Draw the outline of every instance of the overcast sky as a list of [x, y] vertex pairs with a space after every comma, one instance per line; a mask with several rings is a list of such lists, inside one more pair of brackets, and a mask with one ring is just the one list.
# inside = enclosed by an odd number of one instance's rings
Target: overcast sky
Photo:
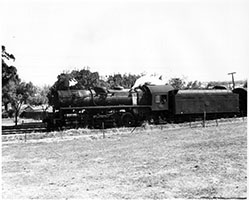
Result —
[[5, 45], [7, 52], [14, 54], [17, 60], [13, 63], [23, 81], [31, 81], [36, 85], [53, 84], [57, 79], [57, 75], [66, 70], [81, 69], [88, 66], [91, 71], [98, 71], [101, 76], [117, 73], [125, 73], [140, 74], [144, 72], [148, 74], [156, 73], [169, 78], [174, 77], [183, 77], [188, 80], [211, 81], [232, 80], [227, 74], [236, 71], [235, 80], [244, 80], [248, 77], [249, 67], [249, 1], [233, 0], [213, 0], [174, 0], [128, 1], [122, 0], [113, 1], [39, 0], [19, 1], [7, 0], [1, 2], [1, 23], [2, 45]]

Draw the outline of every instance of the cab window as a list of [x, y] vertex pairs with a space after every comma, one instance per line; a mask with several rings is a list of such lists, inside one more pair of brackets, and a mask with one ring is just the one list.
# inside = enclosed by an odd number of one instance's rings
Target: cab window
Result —
[[168, 101], [167, 99], [167, 95], [161, 95], [161, 103], [164, 104]]
[[155, 95], [155, 103], [159, 104], [160, 102], [160, 95]]
[[155, 103], [160, 104], [165, 104], [168, 100], [167, 99], [167, 95], [155, 95]]

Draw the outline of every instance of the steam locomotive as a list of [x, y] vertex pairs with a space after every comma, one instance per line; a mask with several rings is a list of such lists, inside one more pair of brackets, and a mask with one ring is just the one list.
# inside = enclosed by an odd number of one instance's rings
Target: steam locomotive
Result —
[[52, 95], [53, 112], [43, 121], [47, 123], [48, 129], [54, 129], [68, 127], [83, 127], [96, 128], [119, 127], [124, 126], [126, 127], [137, 126], [146, 120], [151, 123], [170, 122], [176, 122], [190, 120], [204, 116], [208, 119], [222, 117], [229, 117], [243, 115], [247, 115], [247, 90], [242, 88], [238, 88], [232, 91], [228, 90], [215, 89], [211, 90], [179, 90], [175, 89], [170, 85], [144, 85], [133, 89], [121, 89], [119, 88], [110, 90], [100, 87], [96, 87], [92, 89], [82, 90], [59, 90]]

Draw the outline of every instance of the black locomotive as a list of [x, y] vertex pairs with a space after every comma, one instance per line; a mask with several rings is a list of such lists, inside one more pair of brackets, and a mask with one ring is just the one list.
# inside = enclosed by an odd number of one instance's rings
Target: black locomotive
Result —
[[150, 123], [171, 122], [175, 122], [191, 120], [205, 115], [207, 119], [212, 118], [247, 115], [247, 90], [240, 88], [232, 91], [228, 90], [176, 90], [170, 85], [144, 85], [133, 89], [118, 89], [108, 90], [104, 88], [97, 87], [92, 89], [84, 90], [60, 90], [53, 94], [53, 112], [45, 120], [49, 129], [53, 129], [67, 127], [78, 127], [101, 128], [127, 126], [135, 126], [140, 124], [147, 119]]

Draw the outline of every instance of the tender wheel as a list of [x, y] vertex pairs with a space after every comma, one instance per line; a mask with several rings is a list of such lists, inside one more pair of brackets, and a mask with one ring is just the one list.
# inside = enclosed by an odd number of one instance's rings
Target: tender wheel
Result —
[[122, 125], [126, 127], [131, 127], [135, 125], [135, 120], [134, 116], [130, 113], [124, 113], [121, 118]]

